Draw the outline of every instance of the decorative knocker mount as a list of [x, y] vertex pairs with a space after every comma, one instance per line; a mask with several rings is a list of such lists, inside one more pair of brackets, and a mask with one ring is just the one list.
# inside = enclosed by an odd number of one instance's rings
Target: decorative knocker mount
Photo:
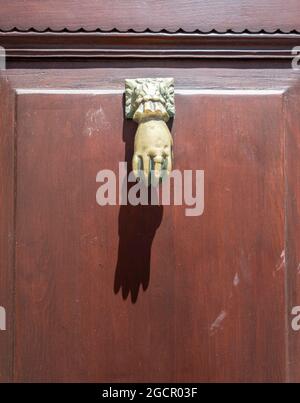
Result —
[[133, 170], [136, 177], [143, 178], [146, 184], [157, 184], [162, 177], [169, 174], [172, 169], [173, 149], [173, 142], [171, 134], [166, 123], [169, 119], [175, 115], [174, 90], [174, 78], [143, 78], [139, 79], [125, 79], [125, 92], [126, 98], [125, 113], [127, 118], [132, 119], [138, 123], [137, 131], [135, 135], [134, 152], [132, 163]]

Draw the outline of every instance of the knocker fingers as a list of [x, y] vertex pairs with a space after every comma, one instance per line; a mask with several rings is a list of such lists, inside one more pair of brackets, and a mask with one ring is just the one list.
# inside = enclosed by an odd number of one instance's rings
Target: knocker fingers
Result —
[[172, 170], [172, 158], [170, 155], [166, 157], [166, 162], [167, 160], [166, 167], [166, 175], [169, 176], [171, 174]]
[[143, 167], [144, 179], [147, 186], [149, 184], [150, 166], [150, 157], [148, 155], [144, 154], [142, 158], [143, 163]]
[[154, 166], [153, 173], [155, 181], [160, 179], [162, 175], [163, 165], [164, 161], [162, 156], [155, 156], [153, 159], [153, 168]]
[[139, 155], [135, 153], [132, 160], [132, 169], [134, 174], [136, 178], [140, 177], [141, 165], [141, 160]]

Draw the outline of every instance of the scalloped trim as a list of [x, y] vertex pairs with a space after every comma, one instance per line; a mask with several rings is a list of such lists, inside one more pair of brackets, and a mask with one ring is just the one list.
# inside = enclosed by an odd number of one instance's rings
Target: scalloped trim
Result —
[[268, 30], [264, 29], [254, 30], [247, 29], [241, 30], [230, 29], [224, 30], [219, 30], [213, 29], [206, 31], [198, 29], [190, 31], [185, 30], [181, 28], [173, 31], [166, 29], [155, 30], [148, 28], [143, 29], [145, 30], [139, 30], [132, 28], [125, 30], [121, 30], [117, 28], [109, 29], [106, 30], [101, 28], [91, 29], [87, 29], [83, 27], [74, 29], [67, 28], [57, 29], [52, 29], [51, 27], [41, 28], [40, 29], [33, 27], [22, 29], [14, 27], [10, 29], [6, 29], [0, 28], [0, 33], [118, 33], [122, 34], [122, 33], [159, 34], [163, 33], [170, 34], [176, 34], [180, 33], [187, 34], [200, 34], [204, 35], [215, 34], [268, 34], [272, 35], [279, 34], [300, 34], [300, 30], [295, 29], [293, 30], [284, 30], [280, 29]]

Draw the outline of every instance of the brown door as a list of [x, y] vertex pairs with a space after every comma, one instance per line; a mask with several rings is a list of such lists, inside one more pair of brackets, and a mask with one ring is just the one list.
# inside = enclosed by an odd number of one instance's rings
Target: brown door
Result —
[[[241, 60], [219, 64], [215, 61], [208, 63], [184, 57], [180, 60], [141, 59], [88, 61], [84, 66], [79, 53], [76, 62], [70, 63], [66, 49], [64, 62], [53, 60], [50, 50], [45, 62], [39, 59], [34, 67], [22, 59], [11, 59], [9, 69], [1, 74], [1, 92], [6, 95], [1, 101], [1, 153], [2, 207], [1, 212], [2, 304], [7, 307], [7, 331], [0, 332], [2, 361], [1, 376], [2, 380], [29, 381], [155, 382], [178, 381], [283, 381], [297, 378], [298, 335], [291, 327], [291, 309], [297, 305], [297, 269], [299, 262], [299, 161], [300, 141], [298, 77], [287, 70], [285, 62], [265, 65], [256, 60], [245, 68]], [[181, 170], [204, 170], [204, 213], [191, 218], [186, 215], [186, 205], [133, 206], [129, 205], [99, 206], [96, 201], [97, 184], [96, 175], [100, 170], [109, 169], [117, 173], [121, 161], [131, 162], [136, 124], [124, 118], [124, 80], [138, 77], [174, 77], [176, 114], [169, 125], [174, 141], [174, 168]], [[181, 52], [187, 46], [183, 38]], [[152, 36], [143, 38], [151, 44]], [[220, 49], [225, 47], [220, 37]]]

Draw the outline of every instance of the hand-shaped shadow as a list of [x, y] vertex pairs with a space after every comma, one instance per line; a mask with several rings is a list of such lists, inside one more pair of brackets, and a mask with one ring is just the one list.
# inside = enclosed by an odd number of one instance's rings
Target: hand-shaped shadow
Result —
[[140, 205], [134, 206], [129, 205], [120, 207], [119, 218], [119, 240], [118, 259], [116, 267], [114, 286], [114, 292], [117, 293], [122, 290], [123, 299], [127, 299], [128, 295], [131, 294], [131, 300], [134, 304], [137, 301], [140, 285], [145, 292], [149, 284], [150, 276], [151, 246], [157, 229], [162, 221], [163, 211], [163, 206], [144, 206]]

